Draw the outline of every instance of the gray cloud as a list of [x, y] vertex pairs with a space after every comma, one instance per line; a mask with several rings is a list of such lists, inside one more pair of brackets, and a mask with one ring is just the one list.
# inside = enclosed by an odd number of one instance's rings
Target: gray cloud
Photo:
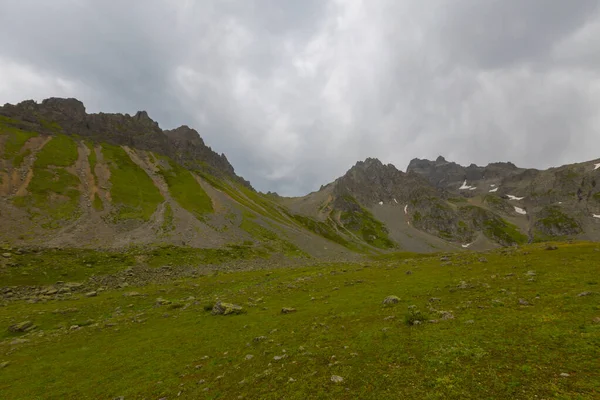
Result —
[[465, 164], [509, 160], [526, 167], [545, 167], [600, 157], [600, 119], [597, 112], [600, 102], [600, 16], [597, 1], [519, 0], [393, 1], [329, 0], [180, 1], [95, 2], [90, 0], [18, 1], [0, 0], [0, 103], [56, 96], [79, 97], [91, 111], [128, 112], [144, 109], [166, 129], [185, 124], [196, 127], [207, 143], [220, 152], [225, 152], [238, 172], [260, 189], [294, 195], [307, 193], [336, 178], [358, 160], [376, 156], [403, 169], [412, 157], [434, 158], [439, 154]]

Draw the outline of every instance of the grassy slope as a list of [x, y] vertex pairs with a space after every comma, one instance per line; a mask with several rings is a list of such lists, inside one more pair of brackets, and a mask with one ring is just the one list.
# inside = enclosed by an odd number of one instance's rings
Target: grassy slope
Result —
[[191, 172], [171, 161], [167, 157], [162, 157], [169, 165], [171, 169], [160, 169], [160, 173], [164, 178], [168, 186], [171, 196], [185, 209], [193, 214], [198, 218], [202, 219], [204, 215], [213, 212], [213, 206], [210, 198], [195, 179]]
[[52, 219], [46, 227], [57, 227], [60, 221], [73, 219], [78, 216], [77, 210], [79, 202], [80, 193], [78, 189], [80, 182], [78, 177], [69, 172], [64, 168], [74, 165], [78, 156], [76, 143], [69, 136], [59, 135], [52, 138], [37, 154], [34, 164], [33, 177], [27, 188], [28, 195], [21, 197], [17, 197], [13, 200], [16, 205], [29, 208], [35, 215], [38, 211]]
[[17, 122], [7, 117], [0, 116], [0, 134], [7, 135], [8, 137], [7, 141], [6, 141], [3, 154], [0, 154], [4, 159], [12, 160], [14, 166], [19, 166], [27, 155], [26, 152], [21, 153], [20, 151], [28, 139], [39, 135], [37, 133], [23, 130], [12, 126], [12, 124]]
[[106, 144], [102, 144], [102, 149], [103, 155], [109, 166], [111, 174], [110, 179], [111, 187], [110, 191], [113, 205], [119, 207], [114, 214], [115, 220], [132, 219], [137, 219], [145, 221], [149, 220], [159, 204], [164, 200], [159, 191], [145, 171], [132, 161], [128, 154], [120, 147]]
[[[442, 266], [438, 257], [406, 259], [407, 254], [370, 262], [370, 266], [346, 264], [221, 274], [180, 281], [174, 284], [125, 289], [138, 291], [143, 296], [126, 298], [120, 290], [101, 293], [98, 297], [34, 304], [15, 302], [0, 308], [0, 319], [5, 326], [29, 318], [45, 333], [28, 335], [29, 342], [16, 345], [6, 344], [15, 336], [4, 331], [1, 360], [11, 363], [0, 372], [0, 389], [6, 399], [56, 398], [67, 399], [125, 398], [246, 399], [295, 399], [318, 398], [347, 399], [449, 399], [492, 399], [539, 398], [598, 399], [600, 384], [597, 359], [600, 342], [600, 325], [592, 320], [600, 316], [597, 256], [598, 244], [561, 245], [557, 252], [535, 247], [486, 254], [488, 263], [479, 263], [480, 253], [452, 255], [452, 266]], [[203, 309], [216, 298], [242, 304], [249, 311], [244, 315], [225, 317], [211, 315]], [[411, 305], [437, 320], [441, 314], [428, 308], [453, 312], [455, 319], [413, 326], [403, 323]], [[393, 294], [402, 298], [398, 304], [384, 308], [381, 303], [385, 296]], [[155, 306], [158, 296], [174, 302], [169, 306]], [[280, 315], [283, 306], [298, 308], [295, 314]], [[344, 377], [344, 383], [332, 383], [331, 375]], [[596, 295], [577, 297], [583, 291], [596, 291]], [[519, 305], [518, 298], [527, 299], [531, 306]], [[79, 330], [68, 330], [74, 324], [87, 325]], [[525, 273], [531, 269], [537, 273], [533, 279]], [[464, 280], [468, 289], [456, 287]], [[429, 303], [431, 297], [440, 298], [440, 302]], [[263, 342], [252, 340], [265, 335]], [[71, 312], [53, 312], [77, 308]]]

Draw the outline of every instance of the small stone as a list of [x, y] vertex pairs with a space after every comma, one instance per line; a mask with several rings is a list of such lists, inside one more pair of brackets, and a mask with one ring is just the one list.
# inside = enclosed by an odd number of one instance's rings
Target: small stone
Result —
[[285, 354], [280, 356], [275, 356], [272, 358], [276, 361], [277, 361], [281, 360], [287, 357]]
[[127, 292], [122, 295], [125, 297], [135, 297], [140, 296], [140, 293], [135, 291], [130, 291], [132, 292]]
[[260, 337], [256, 337], [252, 340], [255, 342], [260, 342], [265, 340], [268, 338], [265, 336], [258, 336]]
[[475, 321], [473, 320], [469, 320], [465, 321], [465, 324], [474, 324]]
[[10, 363], [9, 361], [5, 361], [5, 362], [0, 363], [0, 369], [6, 368]]
[[12, 257], [12, 254], [8, 252], [4, 252], [6, 253], [2, 253], [2, 255], [4, 258], [8, 258]]
[[559, 375], [562, 377], [570, 377], [570, 374], [566, 373], [564, 373], [564, 372]]
[[411, 275], [413, 272], [410, 270], [408, 270], [404, 273], [407, 275]]
[[282, 314], [296, 313], [296, 309], [295, 308], [287, 307], [283, 307], [281, 311]]
[[577, 295], [577, 297], [583, 297], [588, 296], [593, 294], [593, 292], [587, 291], [583, 292], [582, 292]]
[[388, 320], [394, 319], [396, 317], [394, 315], [388, 316], [383, 319], [387, 321]]
[[97, 292], [96, 291], [92, 291], [87, 293], [84, 295], [87, 297], [95, 297], [97, 296]]
[[530, 305], [530, 303], [524, 299], [520, 298], [518, 301], [520, 305], [526, 306]]
[[250, 354], [249, 354], [245, 356], [245, 360], [250, 360], [255, 357], [253, 356], [255, 355]]
[[72, 325], [72, 327], [71, 325], [69, 329], [72, 331], [81, 329], [80, 328], [80, 326], [78, 325]]
[[555, 245], [547, 245], [545, 248], [545, 250], [556, 250], [559, 248]]
[[442, 320], [448, 320], [453, 319], [455, 318], [453, 314], [451, 312], [447, 311], [440, 311], [440, 316]]
[[429, 302], [440, 302], [441, 300], [441, 298], [433, 297], [429, 299]]
[[157, 306], [170, 305], [172, 302], [168, 300], [161, 298], [157, 298], [155, 303]]
[[526, 274], [524, 275], [529, 276], [531, 277], [536, 276], [536, 272], [532, 270], [529, 271], [528, 270]]
[[487, 258], [483, 257], [480, 257], [479, 260], [479, 262], [483, 263], [487, 263], [488, 262]]
[[294, 378], [290, 377], [288, 381], [289, 382], [296, 382], [296, 380]]
[[12, 345], [23, 344], [29, 342], [29, 340], [28, 339], [16, 338], [9, 343]]
[[35, 328], [35, 327], [31, 321], [25, 321], [20, 323], [13, 325], [9, 327], [9, 331], [16, 333], [29, 331]]
[[212, 310], [212, 314], [215, 315], [230, 315], [241, 314], [243, 313], [243, 309], [241, 306], [230, 303], [217, 302], [214, 306]]
[[341, 376], [333, 375], [331, 377], [331, 381], [335, 383], [340, 383], [344, 381], [344, 380]]
[[440, 259], [440, 261], [445, 262], [450, 261], [450, 257], [448, 256], [442, 256]]
[[461, 281], [457, 287], [457, 288], [462, 289], [467, 289], [471, 286], [465, 281]]
[[383, 303], [384, 305], [395, 304], [399, 303], [400, 299], [399, 297], [392, 295], [388, 296], [383, 300]]

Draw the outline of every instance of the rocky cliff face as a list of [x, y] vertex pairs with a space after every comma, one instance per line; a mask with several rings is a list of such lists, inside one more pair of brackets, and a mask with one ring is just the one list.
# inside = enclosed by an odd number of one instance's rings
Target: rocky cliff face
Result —
[[416, 158], [410, 161], [407, 172], [414, 172], [424, 177], [433, 185], [437, 187], [449, 190], [460, 188], [464, 181], [471, 182], [488, 181], [492, 182], [501, 180], [507, 177], [521, 173], [525, 170], [520, 168], [509, 162], [501, 162], [488, 164], [485, 168], [472, 164], [467, 167], [462, 166], [454, 162], [448, 162], [444, 157], [440, 156], [434, 161]]
[[84, 104], [77, 99], [49, 98], [40, 103], [30, 100], [15, 105], [7, 104], [0, 108], [0, 114], [22, 122], [24, 128], [44, 134], [52, 134], [62, 133], [79, 136], [100, 142], [105, 142], [116, 145], [123, 145], [168, 156], [184, 165], [211, 173], [217, 176], [233, 179], [249, 187], [249, 183], [236, 175], [232, 166], [223, 154], [219, 155], [204, 143], [198, 132], [186, 126], [171, 130], [163, 131], [156, 121], [152, 120], [145, 111], [139, 111], [133, 116], [126, 114], [109, 114], [105, 113], [87, 114]]

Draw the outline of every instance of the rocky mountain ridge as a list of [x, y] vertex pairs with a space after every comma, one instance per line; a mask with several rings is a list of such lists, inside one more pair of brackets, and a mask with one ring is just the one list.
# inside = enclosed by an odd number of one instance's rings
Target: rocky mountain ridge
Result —
[[333, 254], [374, 253], [402, 250], [425, 252], [468, 249], [485, 249], [537, 241], [579, 239], [600, 241], [600, 160], [541, 170], [520, 168], [509, 162], [463, 166], [439, 157], [434, 161], [413, 159], [405, 172], [372, 157], [358, 162], [338, 179], [303, 197], [290, 198], [271, 193], [264, 194], [254, 191], [248, 182], [237, 175], [225, 155], [215, 153], [192, 128], [186, 126], [164, 131], [143, 110], [133, 116], [120, 114], [87, 114], [84, 105], [76, 99], [51, 98], [38, 103], [31, 101], [0, 107], [0, 219], [3, 226], [0, 241], [18, 245], [85, 247], [119, 247], [137, 245], [168, 245], [241, 250], [255, 255], [276, 252], [291, 255], [329, 256]]

